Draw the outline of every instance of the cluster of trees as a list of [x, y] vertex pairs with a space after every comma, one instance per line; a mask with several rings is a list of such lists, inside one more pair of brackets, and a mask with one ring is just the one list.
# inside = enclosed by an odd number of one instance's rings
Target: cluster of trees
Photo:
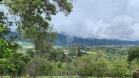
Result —
[[[54, 75], [76, 75], [86, 77], [86, 76], [93, 77], [132, 77], [134, 71], [136, 71], [139, 67], [138, 61], [138, 57], [135, 57], [133, 54], [137, 55], [139, 52], [138, 48], [130, 48], [132, 49], [127, 49], [127, 50], [126, 54], [120, 53], [122, 54], [114, 54], [116, 53], [111, 54], [111, 57], [109, 54], [106, 50], [102, 49], [96, 50], [91, 50], [92, 52], [88, 54], [84, 54], [78, 57], [73, 58], [71, 57], [77, 55], [72, 53], [76, 53], [78, 51], [72, 49], [73, 52], [71, 53], [71, 51], [65, 58], [66, 60], [64, 62], [60, 61], [51, 63], [53, 68], [52, 73]], [[135, 58], [131, 60], [128, 60], [132, 58]], [[68, 60], [69, 58], [70, 56], [70, 60]], [[118, 50], [117, 51], [118, 53]]]
[[[52, 45], [55, 38], [56, 34], [57, 33], [53, 32], [52, 27], [49, 23], [50, 23], [52, 15], [56, 15], [57, 13], [61, 11], [61, 12], [65, 13], [66, 17], [72, 10], [72, 4], [70, 0], [0, 0], [0, 5], [7, 10], [9, 14], [15, 16], [15, 18], [14, 22], [10, 21], [6, 15], [4, 11], [0, 11], [0, 72], [1, 76], [5, 75], [9, 75], [12, 77], [23, 75], [27, 75], [35, 77], [36, 74], [37, 76], [36, 72], [44, 70], [39, 75], [43, 75], [44, 71], [46, 76], [49, 72], [45, 72], [45, 70], [51, 70], [51, 68], [49, 64], [49, 62], [47, 62], [47, 58], [50, 58], [51, 52], [53, 52], [54, 51]], [[11, 31], [12, 30], [8, 27], [13, 24], [14, 25], [16, 25], [17, 31], [18, 32], [19, 32], [22, 38], [31, 39], [34, 43], [35, 48], [35, 52], [34, 53], [30, 55], [30, 53], [22, 53], [18, 52], [18, 49], [21, 48], [17, 43], [15, 43], [14, 39], [9, 37], [8, 35]], [[20, 20], [15, 20], [18, 19]]]

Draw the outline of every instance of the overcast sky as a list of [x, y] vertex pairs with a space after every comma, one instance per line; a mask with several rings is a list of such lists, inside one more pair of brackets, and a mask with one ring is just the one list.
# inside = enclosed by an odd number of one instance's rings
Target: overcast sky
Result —
[[59, 33], [64, 33], [69, 35], [70, 36], [74, 36], [83, 38], [87, 38], [108, 39], [113, 39], [132, 40], [139, 40], [139, 0], [74, 0], [74, 8], [72, 13], [67, 17], [66, 17], [61, 13], [54, 17], [52, 22], [54, 26], [54, 30], [55, 30]]

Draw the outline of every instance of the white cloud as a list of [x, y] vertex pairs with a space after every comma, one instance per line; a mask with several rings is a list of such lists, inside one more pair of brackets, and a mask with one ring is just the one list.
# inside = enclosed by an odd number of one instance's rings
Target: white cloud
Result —
[[59, 14], [55, 17], [54, 18], [52, 23], [54, 24], [54, 29], [59, 33], [63, 33], [73, 36], [85, 38], [89, 38], [106, 39], [113, 39], [132, 40], [139, 40], [139, 5], [139, 0], [77, 0], [74, 4], [74, 11], [68, 17], [64, 17], [64, 15], [60, 14]]

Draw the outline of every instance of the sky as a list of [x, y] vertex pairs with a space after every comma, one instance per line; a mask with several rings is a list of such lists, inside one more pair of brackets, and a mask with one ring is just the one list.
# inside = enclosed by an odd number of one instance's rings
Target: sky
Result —
[[69, 16], [65, 17], [63, 13], [60, 13], [53, 17], [53, 19], [51, 23], [54, 25], [54, 30], [59, 33], [63, 33], [72, 37], [73, 36], [82, 38], [97, 39], [111, 39], [130, 40], [139, 40], [139, 0], [74, 0], [73, 3], [73, 7], [74, 5], [73, 11]]

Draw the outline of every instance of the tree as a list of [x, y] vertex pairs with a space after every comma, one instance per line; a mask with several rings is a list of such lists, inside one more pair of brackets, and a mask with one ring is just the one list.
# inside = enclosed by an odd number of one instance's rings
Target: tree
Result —
[[49, 48], [52, 48], [52, 45], [55, 38], [56, 33], [52, 31], [52, 27], [49, 22], [51, 21], [51, 17], [54, 15], [55, 15], [60, 11], [64, 12], [66, 16], [67, 15], [72, 11], [72, 2], [71, 4], [70, 0], [8, 0], [4, 0], [6, 4], [10, 7], [10, 11], [15, 15], [20, 17], [20, 19], [17, 26], [20, 33], [21, 32], [27, 38], [33, 39], [36, 51], [36, 54], [42, 56], [46, 55], [51, 49]]
[[[34, 56], [28, 64], [27, 62], [27, 70], [26, 71], [27, 75], [28, 75], [34, 78], [37, 76], [42, 76], [51, 75], [52, 73], [52, 71], [53, 67], [47, 59], [43, 57], [38, 56]], [[54, 72], [54, 71], [53, 70], [53, 72]]]
[[15, 53], [16, 53], [17, 48], [18, 50], [18, 45], [5, 39], [4, 36], [5, 34], [3, 33], [7, 33], [6, 30], [7, 32], [6, 28], [7, 29], [4, 25], [0, 24], [0, 37], [1, 35], [0, 40], [0, 72], [2, 77], [2, 75], [4, 70], [10, 68], [11, 63], [9, 63], [10, 61], [10, 57]]
[[9, 32], [9, 28], [8, 30], [7, 26], [4, 26], [4, 19], [5, 15], [4, 17], [4, 12], [0, 12], [0, 74], [2, 77], [4, 69], [8, 67], [8, 61], [9, 61], [7, 57], [10, 57], [11, 55], [11, 54], [12, 51], [10, 47], [13, 47], [11, 43], [5, 39], [5, 35]]
[[7, 20], [5, 15], [3, 11], [2, 13], [0, 10], [0, 75], [2, 76], [4, 72], [5, 71], [9, 72], [10, 75], [11, 73], [11, 77], [12, 77], [19, 73], [19, 71], [22, 71], [20, 70], [22, 67], [22, 70], [25, 64], [26, 64], [28, 59], [27, 60], [27, 56], [23, 55], [25, 54], [19, 53], [16, 51], [19, 49], [19, 45], [17, 44], [13, 41], [8, 38], [10, 37], [7, 37], [8, 35], [11, 31], [8, 27], [7, 24], [8, 23], [4, 21]]
[[27, 68], [25, 68], [27, 63], [31, 60], [30, 59], [29, 55], [21, 53], [14, 53], [9, 59], [10, 61], [9, 62], [10, 68], [7, 69], [9, 74], [11, 75], [11, 77], [19, 76], [23, 76], [25, 73], [25, 69]]
[[15, 75], [20, 75], [24, 68], [26, 64], [29, 60], [29, 59], [28, 55], [26, 55], [22, 53], [18, 53], [17, 50], [19, 49], [19, 45], [11, 41], [6, 40], [5, 36], [4, 38], [5, 34], [3, 33], [7, 33], [6, 30], [7, 32], [7, 27], [1, 24], [0, 25], [0, 37], [1, 35], [0, 40], [0, 72], [1, 76], [2, 76], [4, 72], [3, 71], [5, 70], [9, 72], [9, 75], [10, 73], [12, 77], [17, 76]]
[[[64, 12], [66, 16], [72, 11], [72, 2], [71, 4], [70, 0], [3, 0], [3, 4], [5, 4], [5, 6], [9, 7], [9, 12], [14, 15], [15, 15], [15, 18], [19, 18], [20, 19], [15, 21], [17, 22], [12, 22], [16, 24], [18, 32], [20, 32], [24, 38], [31, 39], [34, 41], [35, 49], [36, 56], [37, 55], [45, 57], [47, 56], [48, 58], [48, 54], [47, 53], [52, 51], [52, 45], [55, 38], [56, 34], [52, 29], [52, 25], [50, 25], [51, 17], [61, 11], [62, 12]], [[19, 48], [14, 46], [18, 44], [13, 43], [15, 42], [11, 43], [13, 41], [9, 41], [9, 45], [5, 48], [4, 49], [3, 47], [4, 51], [0, 51], [6, 53], [5, 49], [7, 49], [7, 47], [10, 47], [10, 50], [12, 54], [8, 60], [8, 61], [10, 60], [11, 61], [12, 59], [12, 62], [8, 62], [10, 66], [8, 66], [10, 71], [15, 72], [19, 68], [18, 65], [22, 65], [20, 66], [24, 65], [19, 63], [23, 60], [21, 60], [13, 61], [14, 57], [21, 58], [19, 57], [23, 55], [20, 55], [16, 54], [17, 52], [15, 51]], [[13, 47], [8, 46], [11, 44], [11, 45], [15, 44], [14, 45]], [[3, 36], [3, 34], [0, 34], [0, 36]], [[13, 52], [15, 52], [16, 53], [14, 55]], [[4, 39], [3, 39], [4, 41], [6, 40]], [[13, 68], [12, 70], [10, 69]], [[9, 53], [8, 55], [10, 55]], [[6, 58], [8, 58], [7, 56]], [[5, 62], [4, 64], [6, 64]], [[16, 64], [17, 62], [17, 66]]]
[[128, 62], [130, 63], [134, 60], [136, 59], [139, 64], [139, 48], [137, 47], [134, 48], [130, 49], [128, 53]]

